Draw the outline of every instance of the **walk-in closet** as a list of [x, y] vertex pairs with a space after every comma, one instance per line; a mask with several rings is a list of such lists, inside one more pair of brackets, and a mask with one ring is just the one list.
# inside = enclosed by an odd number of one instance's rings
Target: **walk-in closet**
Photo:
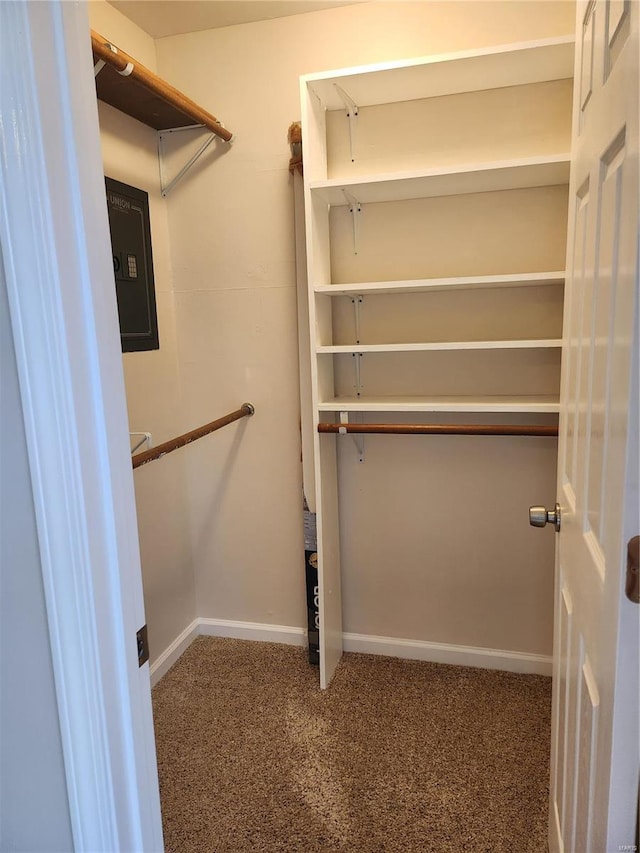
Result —
[[[6, 278], [6, 327], [17, 361], [3, 361], [3, 386], [13, 389], [11, 426], [24, 441], [24, 479], [33, 498], [33, 564], [48, 685], [42, 701], [56, 767], [31, 748], [18, 709], [25, 681], [7, 706], [11, 769], [26, 761], [44, 809], [50, 777], [69, 793], [69, 809], [56, 807], [55, 848], [285, 853], [592, 853], [637, 848], [638, 633], [638, 4], [625, 0], [369, 0], [330, 2], [91, 0], [85, 4], [28, 4], [6, 4], [7, 87], [0, 106], [6, 149], [0, 184], [5, 216], [0, 257]], [[54, 851], [35, 825], [25, 828], [21, 785], [2, 801], [11, 814], [0, 848]], [[29, 250], [39, 271], [76, 245], [71, 271], [36, 279], [62, 296], [29, 304], [21, 282], [31, 273], [23, 245], [36, 221]], [[73, 713], [76, 700], [92, 734], [91, 763], [106, 780], [95, 800]], [[82, 661], [71, 650], [76, 615], [94, 631]], [[51, 387], [51, 434], [46, 445], [37, 389]], [[29, 54], [34, 82], [20, 82], [11, 70], [20, 50]], [[61, 44], [48, 84], [39, 41]], [[14, 565], [21, 528], [7, 524], [7, 567]], [[70, 443], [55, 477], [56, 434]], [[7, 632], [23, 612], [7, 598]], [[24, 651], [14, 650], [5, 671], [19, 673]], [[42, 186], [68, 211], [57, 218]], [[104, 432], [89, 421], [105, 407]], [[62, 526], [59, 495], [73, 524]]]

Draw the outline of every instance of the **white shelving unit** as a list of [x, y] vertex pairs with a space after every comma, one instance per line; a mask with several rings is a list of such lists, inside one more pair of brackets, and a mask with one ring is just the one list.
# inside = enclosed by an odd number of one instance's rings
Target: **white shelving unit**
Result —
[[517, 398], [493, 397], [485, 396], [481, 400], [475, 397], [445, 397], [435, 398], [413, 397], [390, 397], [382, 399], [368, 399], [364, 397], [345, 397], [318, 403], [318, 412], [360, 412], [431, 413], [435, 412], [492, 413], [556, 413], [560, 410], [557, 397], [547, 396]]
[[419, 279], [400, 281], [355, 282], [338, 285], [318, 285], [314, 287], [315, 293], [331, 295], [363, 295], [367, 293], [413, 293], [455, 289], [468, 289], [535, 286], [546, 285], [561, 285], [564, 281], [564, 271], [490, 276], [476, 276], [430, 279]]
[[327, 353], [368, 353], [433, 351], [454, 350], [521, 349], [552, 348], [560, 348], [562, 344], [561, 339], [539, 339], [535, 340], [480, 341], [450, 342], [452, 341], [411, 343], [403, 344], [365, 344], [326, 346], [318, 346], [316, 352], [320, 354]]
[[301, 296], [308, 309], [310, 344], [301, 351], [301, 364], [307, 366], [313, 436], [306, 437], [313, 450], [312, 465], [306, 464], [305, 493], [317, 517], [320, 614], [320, 686], [327, 687], [342, 653], [341, 589], [336, 444], [343, 437], [317, 434], [317, 422], [376, 412], [424, 418], [446, 414], [490, 413], [498, 416], [553, 415], [558, 409], [567, 196], [574, 38], [569, 36], [301, 77], [304, 160], [304, 192], [308, 286]]
[[312, 194], [331, 205], [349, 205], [347, 193], [362, 204], [473, 193], [556, 185], [568, 183], [570, 158], [567, 153], [550, 157], [532, 158], [486, 163], [467, 164], [456, 168], [412, 171], [404, 173], [393, 173], [346, 181], [335, 179], [311, 183], [309, 187]]

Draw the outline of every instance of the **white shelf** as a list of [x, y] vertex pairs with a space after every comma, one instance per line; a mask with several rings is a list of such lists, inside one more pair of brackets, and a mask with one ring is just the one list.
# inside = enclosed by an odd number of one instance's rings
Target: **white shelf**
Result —
[[569, 180], [570, 154], [563, 153], [544, 157], [534, 157], [483, 163], [467, 164], [454, 169], [416, 170], [350, 179], [334, 179], [311, 182], [310, 187], [312, 194], [320, 197], [330, 205], [343, 206], [348, 204], [344, 190], [362, 204], [516, 189], [567, 184]]
[[462, 289], [485, 289], [507, 287], [517, 287], [564, 284], [565, 271], [534, 273], [520, 273], [505, 275], [476, 276], [392, 281], [366, 282], [359, 282], [331, 285], [316, 285], [314, 289], [316, 293], [333, 295], [410, 293]]
[[318, 412], [337, 412], [341, 411], [362, 412], [409, 412], [508, 413], [559, 413], [559, 402], [557, 397], [547, 396], [514, 397], [500, 396], [474, 397], [452, 396], [427, 398], [423, 397], [384, 397], [380, 398], [342, 397], [318, 403]]
[[478, 50], [436, 55], [410, 60], [360, 67], [303, 76], [302, 82], [318, 96], [326, 109], [333, 110], [345, 109], [334, 84], [339, 85], [360, 107], [532, 83], [571, 78], [573, 73], [574, 35], [563, 36]]
[[478, 341], [450, 342], [452, 341], [395, 344], [359, 344], [320, 346], [315, 349], [318, 354], [339, 353], [381, 353], [426, 351], [499, 350], [554, 348], [562, 348], [562, 339], [534, 339], [536, 340]]

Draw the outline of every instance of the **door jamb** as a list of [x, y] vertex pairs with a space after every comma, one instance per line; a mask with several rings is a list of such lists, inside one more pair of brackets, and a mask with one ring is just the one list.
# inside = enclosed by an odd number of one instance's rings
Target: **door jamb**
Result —
[[0, 117], [4, 126], [0, 141], [0, 234], [28, 448], [74, 847], [76, 851], [115, 850], [146, 851], [163, 849], [148, 666], [138, 669], [136, 631], [144, 622], [139, 550], [115, 293], [113, 282], [87, 11], [85, 3], [20, 3], [0, 3]]

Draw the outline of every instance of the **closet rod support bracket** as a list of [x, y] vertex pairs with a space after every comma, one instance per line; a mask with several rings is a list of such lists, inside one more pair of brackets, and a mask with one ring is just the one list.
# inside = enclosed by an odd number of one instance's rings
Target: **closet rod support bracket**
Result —
[[147, 449], [152, 449], [152, 434], [147, 431], [133, 431], [128, 433], [130, 437], [139, 436], [143, 436], [131, 449], [132, 456], [143, 444], [147, 444]]
[[[158, 132], [158, 153], [160, 173], [161, 193], [162, 197], [166, 198], [171, 191], [182, 179], [189, 171], [207, 150], [214, 141], [220, 139], [216, 134], [210, 133], [197, 151], [171, 180], [167, 184], [164, 169], [164, 135], [184, 130], [199, 130], [203, 128], [203, 125], [192, 125], [182, 128], [174, 128]], [[235, 138], [233, 136], [226, 145], [230, 145]]]
[[348, 433], [346, 427], [349, 423], [349, 413], [346, 411], [339, 412], [341, 425], [338, 429], [338, 435], [345, 435], [350, 434], [358, 455], [358, 462], [362, 464], [365, 459], [365, 439], [364, 435]]

